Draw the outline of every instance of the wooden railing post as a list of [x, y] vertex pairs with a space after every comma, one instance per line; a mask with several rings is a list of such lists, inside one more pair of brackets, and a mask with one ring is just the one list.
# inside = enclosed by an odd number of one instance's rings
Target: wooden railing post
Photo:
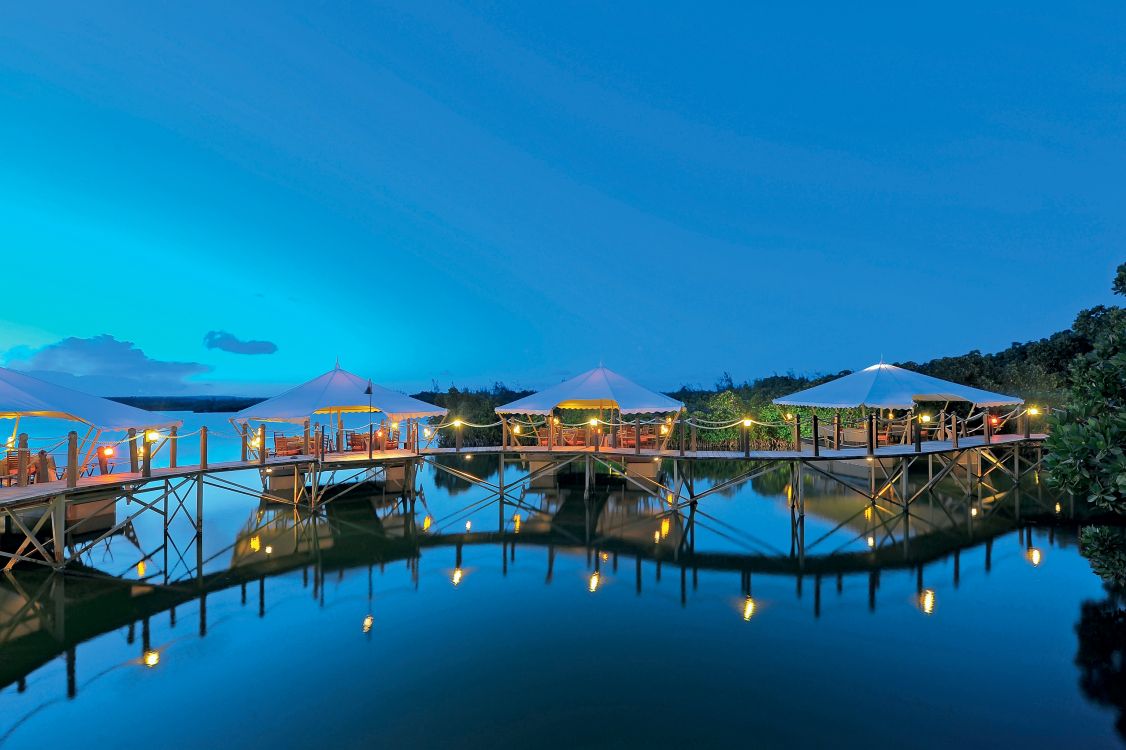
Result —
[[800, 430], [800, 424], [801, 422], [799, 414], [795, 413], [793, 417], [792, 432], [792, 437], [794, 448], [794, 450], [800, 453], [802, 450]]
[[640, 454], [642, 441], [641, 432], [641, 419], [638, 415], [635, 419], [635, 454]]
[[170, 468], [176, 468], [178, 463], [178, 430], [176, 426], [172, 426], [170, 429], [169, 438], [169, 462]]
[[127, 441], [129, 453], [130, 469], [130, 473], [137, 473], [139, 469], [138, 462], [138, 450], [136, 438], [137, 434], [135, 428], [130, 428], [127, 432]]
[[912, 429], [913, 430], [912, 434], [914, 446], [914, 452], [921, 453], [922, 445], [922, 440], [921, 415], [914, 415], [911, 421]]
[[308, 419], [305, 419], [303, 425], [303, 442], [302, 455], [311, 455], [310, 444], [310, 423]]
[[982, 416], [984, 443], [989, 444], [992, 438], [992, 431], [991, 414], [988, 412], [983, 412]]
[[695, 455], [698, 451], [698, 427], [696, 423], [692, 421], [691, 427], [690, 450]]
[[260, 424], [257, 431], [258, 433], [258, 462], [261, 466], [265, 464], [268, 453], [266, 442], [265, 424]]
[[246, 463], [248, 459], [248, 423], [243, 423], [239, 429], [240, 437], [240, 459], [242, 463]]
[[750, 425], [745, 420], [742, 424], [741, 436], [743, 447], [744, 457], [749, 459], [750, 451]]
[[876, 420], [877, 418], [875, 413], [869, 413], [866, 426], [867, 438], [866, 442], [867, 454], [870, 458], [874, 454], [877, 441], [877, 429]]
[[457, 421], [454, 427], [455, 433], [455, 451], [461, 453], [463, 446], [463, 434], [460, 421]]
[[208, 452], [208, 428], [205, 426], [200, 429], [200, 453], [199, 466], [201, 470], [207, 470], [208, 460], [207, 454]]
[[38, 481], [49, 481], [55, 478], [51, 476], [50, 465], [46, 451], [41, 449], [38, 454], [37, 461], [37, 473]]
[[78, 436], [76, 431], [70, 431], [67, 437], [67, 457], [66, 480], [68, 488], [73, 488], [77, 486], [77, 481], [79, 473], [78, 458]]
[[148, 441], [148, 432], [142, 432], [141, 435], [142, 444], [141, 448], [142, 452], [142, 476], [147, 477], [151, 477], [151, 462], [153, 451], [155, 444]]
[[834, 414], [833, 419], [833, 446], [834, 450], [839, 450], [841, 441], [841, 421], [839, 412]]
[[959, 432], [958, 417], [956, 413], [952, 413], [950, 416], [951, 420], [951, 440], [952, 448], [956, 451], [959, 447]]
[[1031, 416], [1029, 410], [1026, 408], [1022, 416], [1023, 428], [1023, 436], [1026, 440], [1031, 438]]
[[26, 433], [22, 433], [18, 436], [17, 443], [17, 484], [21, 487], [27, 486], [29, 481], [29, 460], [28, 437]]
[[813, 434], [813, 456], [819, 456], [820, 448], [819, 419], [816, 413], [814, 413], [811, 418], [811, 423]]

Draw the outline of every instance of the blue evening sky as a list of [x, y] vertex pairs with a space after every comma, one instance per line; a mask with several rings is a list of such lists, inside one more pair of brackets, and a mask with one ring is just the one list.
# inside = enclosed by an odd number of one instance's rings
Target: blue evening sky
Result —
[[877, 5], [447, 2], [111, 2], [5, 3], [0, 12], [0, 229], [5, 278], [0, 357], [6, 364], [70, 378], [96, 392], [271, 392], [340, 364], [396, 388], [504, 383], [537, 388], [602, 362], [656, 388], [712, 382], [726, 369], [738, 380], [778, 372], [812, 373], [1003, 347], [1067, 327], [1080, 307], [1109, 302], [1113, 268], [1126, 257], [1126, 8], [1122, 3]]

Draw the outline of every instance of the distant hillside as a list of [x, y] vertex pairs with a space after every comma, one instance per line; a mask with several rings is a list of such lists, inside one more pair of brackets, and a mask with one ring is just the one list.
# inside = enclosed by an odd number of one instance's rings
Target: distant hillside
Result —
[[109, 396], [111, 400], [139, 408], [158, 412], [185, 411], [206, 413], [215, 412], [236, 412], [266, 399], [259, 397], [212, 396]]

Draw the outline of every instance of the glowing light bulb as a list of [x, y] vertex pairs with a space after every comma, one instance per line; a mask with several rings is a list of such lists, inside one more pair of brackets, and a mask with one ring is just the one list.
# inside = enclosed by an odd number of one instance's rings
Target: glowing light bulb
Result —
[[747, 595], [744, 601], [742, 611], [742, 617], [744, 621], [750, 621], [754, 615], [756, 610], [756, 601], [749, 595]]
[[560, 424], [560, 420], [558, 417], [554, 417], [553, 419], [553, 423], [554, 425], [558, 425]]
[[995, 426], [999, 424], [999, 420], [1000, 421], [998, 417], [995, 416], [990, 418], [990, 423]]
[[977, 507], [972, 507], [971, 510], [971, 517], [975, 517], [977, 516], [979, 511]]
[[399, 429], [400, 423], [396, 421], [391, 424], [392, 429]]
[[522, 520], [520, 513], [516, 513], [513, 517], [514, 534], [515, 533], [519, 534], [521, 526]]
[[867, 546], [870, 548], [874, 548], [876, 541], [874, 536], [870, 535], [867, 538]]
[[597, 426], [599, 422], [597, 418], [591, 418], [588, 423], [592, 426]]
[[160, 654], [158, 650], [149, 649], [144, 652], [142, 659], [143, 663], [146, 668], [152, 668], [158, 665], [160, 660]]
[[426, 515], [423, 520], [423, 530], [427, 532], [430, 528], [432, 523], [432, 519], [430, 515]]
[[1028, 413], [1033, 416], [1039, 415], [1040, 411], [1037, 407], [1031, 407], [1028, 409]]
[[785, 419], [788, 421], [792, 420], [794, 415], [792, 414], [794, 413], [787, 412], [785, 415]]
[[114, 456], [115, 452], [114, 448], [111, 446], [106, 446], [102, 448], [102, 455], [108, 458]]
[[605, 552], [601, 552], [600, 555], [600, 559], [604, 562], [609, 560], [609, 553]]
[[372, 614], [367, 614], [363, 620], [362, 629], [364, 633], [369, 633], [373, 627], [374, 619]]
[[462, 423], [461, 419], [456, 419], [452, 421], [452, 426], [456, 427], [460, 427]]
[[674, 504], [674, 498], [673, 494], [669, 493], [666, 498], [667, 503], [671, 505]]
[[1057, 514], [1061, 513], [1062, 509], [1061, 505], [1058, 501], [1056, 504], [1055, 502], [1054, 510]]
[[670, 519], [666, 517], [662, 519], [661, 523], [660, 532], [660, 538], [667, 538], [669, 535], [671, 526]]
[[919, 596], [919, 605], [922, 612], [927, 615], [931, 615], [934, 613], [936, 605], [936, 596], [934, 590], [928, 588], [921, 592]]
[[256, 552], [260, 551], [261, 547], [261, 541], [259, 535], [255, 535], [250, 538], [249, 542], [249, 546], [252, 552]]
[[272, 546], [267, 545], [269, 546], [266, 546], [264, 551], [266, 555], [270, 555], [274, 552]]
[[750, 418], [746, 418], [744, 419], [743, 420], [743, 426], [748, 428], [752, 426], [753, 422]]
[[468, 532], [471, 530], [471, 525], [472, 525], [471, 521], [466, 521], [465, 526], [465, 531]]
[[520, 434], [522, 429], [520, 425], [514, 425], [513, 430], [514, 434]]
[[668, 434], [669, 429], [667, 426], [663, 425], [660, 428], [660, 435], [664, 435]]
[[925, 414], [921, 415], [920, 420], [924, 423], [929, 423], [931, 419], [930, 415]]
[[453, 572], [451, 579], [452, 584], [456, 587], [460, 584], [463, 578], [463, 570], [458, 566]]
[[591, 593], [595, 592], [597, 590], [600, 583], [600, 573], [596, 570], [590, 577], [588, 583], [588, 588]]
[[424, 437], [429, 438], [431, 434], [431, 432], [430, 428], [424, 428], [423, 433]]
[[146, 564], [144, 560], [138, 562], [136, 567], [137, 577], [142, 579], [145, 575], [146, 571]]

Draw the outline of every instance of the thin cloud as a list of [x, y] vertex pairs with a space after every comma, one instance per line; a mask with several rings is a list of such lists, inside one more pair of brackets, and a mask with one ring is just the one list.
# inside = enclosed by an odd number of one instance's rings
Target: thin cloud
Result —
[[270, 341], [258, 340], [243, 341], [231, 333], [223, 331], [209, 331], [204, 338], [204, 344], [209, 349], [216, 349], [237, 354], [252, 355], [271, 354], [276, 352], [278, 348], [276, 344]]
[[20, 347], [9, 351], [6, 356], [8, 366], [50, 382], [99, 395], [167, 395], [181, 393], [190, 387], [198, 391], [198, 384], [188, 382], [190, 378], [210, 372], [212, 368], [202, 363], [158, 360], [147, 355], [132, 342], [119, 340], [108, 333], [88, 338], [69, 337], [36, 349]]

